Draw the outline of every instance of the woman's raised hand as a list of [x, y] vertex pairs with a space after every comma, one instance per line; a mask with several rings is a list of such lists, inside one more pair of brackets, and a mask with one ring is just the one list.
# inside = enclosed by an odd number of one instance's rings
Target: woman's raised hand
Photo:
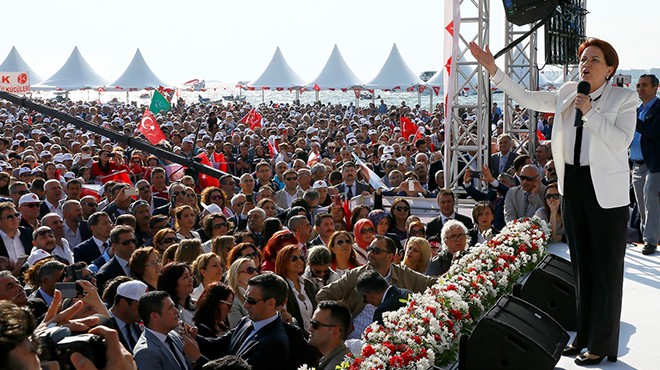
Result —
[[493, 56], [487, 44], [485, 50], [481, 49], [475, 42], [469, 42], [469, 48], [473, 56], [474, 56], [478, 63], [482, 65], [488, 71], [490, 75], [494, 75], [497, 71], [497, 67]]

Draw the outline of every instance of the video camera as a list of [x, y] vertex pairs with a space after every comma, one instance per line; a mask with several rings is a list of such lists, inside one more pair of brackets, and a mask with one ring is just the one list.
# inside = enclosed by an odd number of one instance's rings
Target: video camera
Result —
[[101, 369], [106, 367], [106, 350], [105, 341], [102, 337], [92, 334], [83, 334], [73, 335], [68, 327], [51, 327], [39, 334], [39, 338], [41, 345], [40, 361], [48, 369], [47, 363], [56, 362], [61, 370], [76, 370], [70, 360], [71, 355], [76, 352], [81, 354], [92, 361], [97, 368]]

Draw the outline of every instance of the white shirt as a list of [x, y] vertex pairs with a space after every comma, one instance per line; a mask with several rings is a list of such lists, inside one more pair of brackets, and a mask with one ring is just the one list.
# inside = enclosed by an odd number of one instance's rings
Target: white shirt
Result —
[[52, 254], [60, 257], [63, 258], [69, 262], [69, 264], [73, 264], [74, 263], [74, 259], [73, 252], [71, 251], [69, 242], [65, 239], [61, 239], [62, 246], [56, 245], [55, 249], [52, 252]]
[[[297, 291], [294, 286], [294, 283], [291, 279], [287, 278], [287, 281], [296, 298], [297, 303], [300, 311], [302, 320], [303, 322], [298, 324], [303, 328], [309, 328], [310, 322], [314, 309], [312, 305], [311, 301], [305, 290], [305, 286], [303, 280], [299, 279], [300, 288], [300, 292]], [[299, 296], [302, 295], [303, 299]]]
[[[571, 127], [564, 130], [565, 140], [564, 139], [563, 151], [565, 163], [569, 164], [573, 164], [576, 133], [577, 129], [572, 127], [573, 123], [575, 122], [576, 110], [571, 108], [562, 112], [562, 119], [566, 124], [571, 123]], [[583, 129], [580, 157], [580, 161], [579, 165], [585, 166], [589, 165], [589, 151], [592, 134], [590, 129]], [[605, 89], [607, 82], [598, 89], [589, 95], [592, 100], [600, 97]], [[587, 120], [594, 114], [595, 110], [593, 106], [596, 103], [592, 101], [592, 109], [587, 114], [582, 117], [583, 121]]]
[[57, 205], [54, 205], [51, 203], [46, 199], [44, 202], [47, 206], [48, 207], [50, 212], [55, 213], [56, 213], [62, 217], [63, 217], [63, 215], [59, 207], [59, 201]]
[[[97, 238], [93, 236], [92, 238], [93, 240], [96, 244], [101, 254], [104, 254], [107, 249], [110, 248], [111, 245], [109, 240], [104, 241]], [[106, 247], [104, 250], [103, 245], [105, 243], [106, 243]]]
[[20, 232], [21, 231], [17, 230], [13, 238], [9, 237], [4, 231], [0, 230], [0, 235], [5, 245], [8, 255], [9, 259], [13, 262], [17, 262], [18, 258], [25, 255], [25, 250], [21, 240], [20, 239]]

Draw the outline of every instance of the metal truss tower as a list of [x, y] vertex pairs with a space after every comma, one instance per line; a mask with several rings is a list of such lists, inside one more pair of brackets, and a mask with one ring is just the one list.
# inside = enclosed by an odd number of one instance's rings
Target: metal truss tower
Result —
[[489, 43], [490, 5], [490, 0], [460, 0], [460, 7], [461, 19], [458, 44], [458, 56], [456, 60], [457, 77], [453, 82], [455, 87], [453, 96], [451, 97], [453, 106], [451, 116], [445, 118], [445, 145], [444, 168], [445, 187], [456, 190], [460, 188], [466, 168], [481, 168], [487, 161], [488, 147], [490, 143], [488, 126], [489, 116], [488, 100], [489, 101], [488, 80], [487, 71], [475, 61], [469, 50], [468, 44], [473, 41], [482, 48]]
[[[504, 73], [510, 77], [517, 83], [532, 91], [538, 90], [537, 39], [537, 32], [535, 31], [527, 38], [506, 53]], [[518, 154], [529, 154], [533, 157], [536, 141], [537, 113], [526, 109], [516, 109], [516, 103], [505, 93], [503, 110], [504, 123], [503, 132], [511, 135], [513, 142]], [[517, 26], [505, 20], [506, 24], [505, 39], [505, 44], [508, 45], [531, 29], [534, 25]]]

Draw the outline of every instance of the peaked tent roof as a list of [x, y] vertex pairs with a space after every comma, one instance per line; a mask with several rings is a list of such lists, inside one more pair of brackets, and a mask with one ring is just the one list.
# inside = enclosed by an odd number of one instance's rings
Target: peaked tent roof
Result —
[[18, 52], [15, 46], [12, 46], [11, 50], [5, 59], [0, 66], [0, 71], [7, 72], [26, 72], [27, 70], [30, 80], [30, 84], [33, 85], [40, 83], [44, 78], [34, 72], [27, 64]]
[[385, 63], [378, 74], [371, 80], [364, 84], [364, 88], [373, 89], [392, 89], [396, 87], [403, 89], [413, 86], [424, 85], [424, 82], [410, 69], [401, 56], [395, 43]]
[[350, 88], [361, 84], [362, 80], [357, 77], [353, 71], [349, 68], [341, 54], [336, 44], [335, 44], [331, 54], [322, 70], [318, 76], [306, 85], [307, 87], [312, 88], [317, 85], [322, 89], [335, 89]]
[[269, 64], [262, 74], [255, 80], [248, 83], [248, 87], [259, 89], [284, 88], [290, 88], [304, 86], [304, 82], [293, 70], [286, 61], [279, 47], [278, 46]]
[[166, 84], [156, 76], [147, 64], [143, 57], [139, 48], [138, 47], [132, 60], [124, 72], [120, 76], [120, 77], [109, 85], [112, 87], [120, 87], [126, 89], [135, 89], [156, 88], [160, 86], [166, 86]]
[[77, 46], [76, 46], [65, 63], [57, 72], [47, 79], [43, 81], [35, 87], [46, 89], [52, 89], [75, 90], [85, 88], [93, 88], [106, 85], [107, 81], [98, 74], [86, 61], [81, 54]]
[[444, 69], [439, 69], [426, 83], [426, 85], [430, 87], [441, 87], [442, 92], [444, 88], [444, 84], [443, 80], [444, 78], [443, 73], [444, 75]]

